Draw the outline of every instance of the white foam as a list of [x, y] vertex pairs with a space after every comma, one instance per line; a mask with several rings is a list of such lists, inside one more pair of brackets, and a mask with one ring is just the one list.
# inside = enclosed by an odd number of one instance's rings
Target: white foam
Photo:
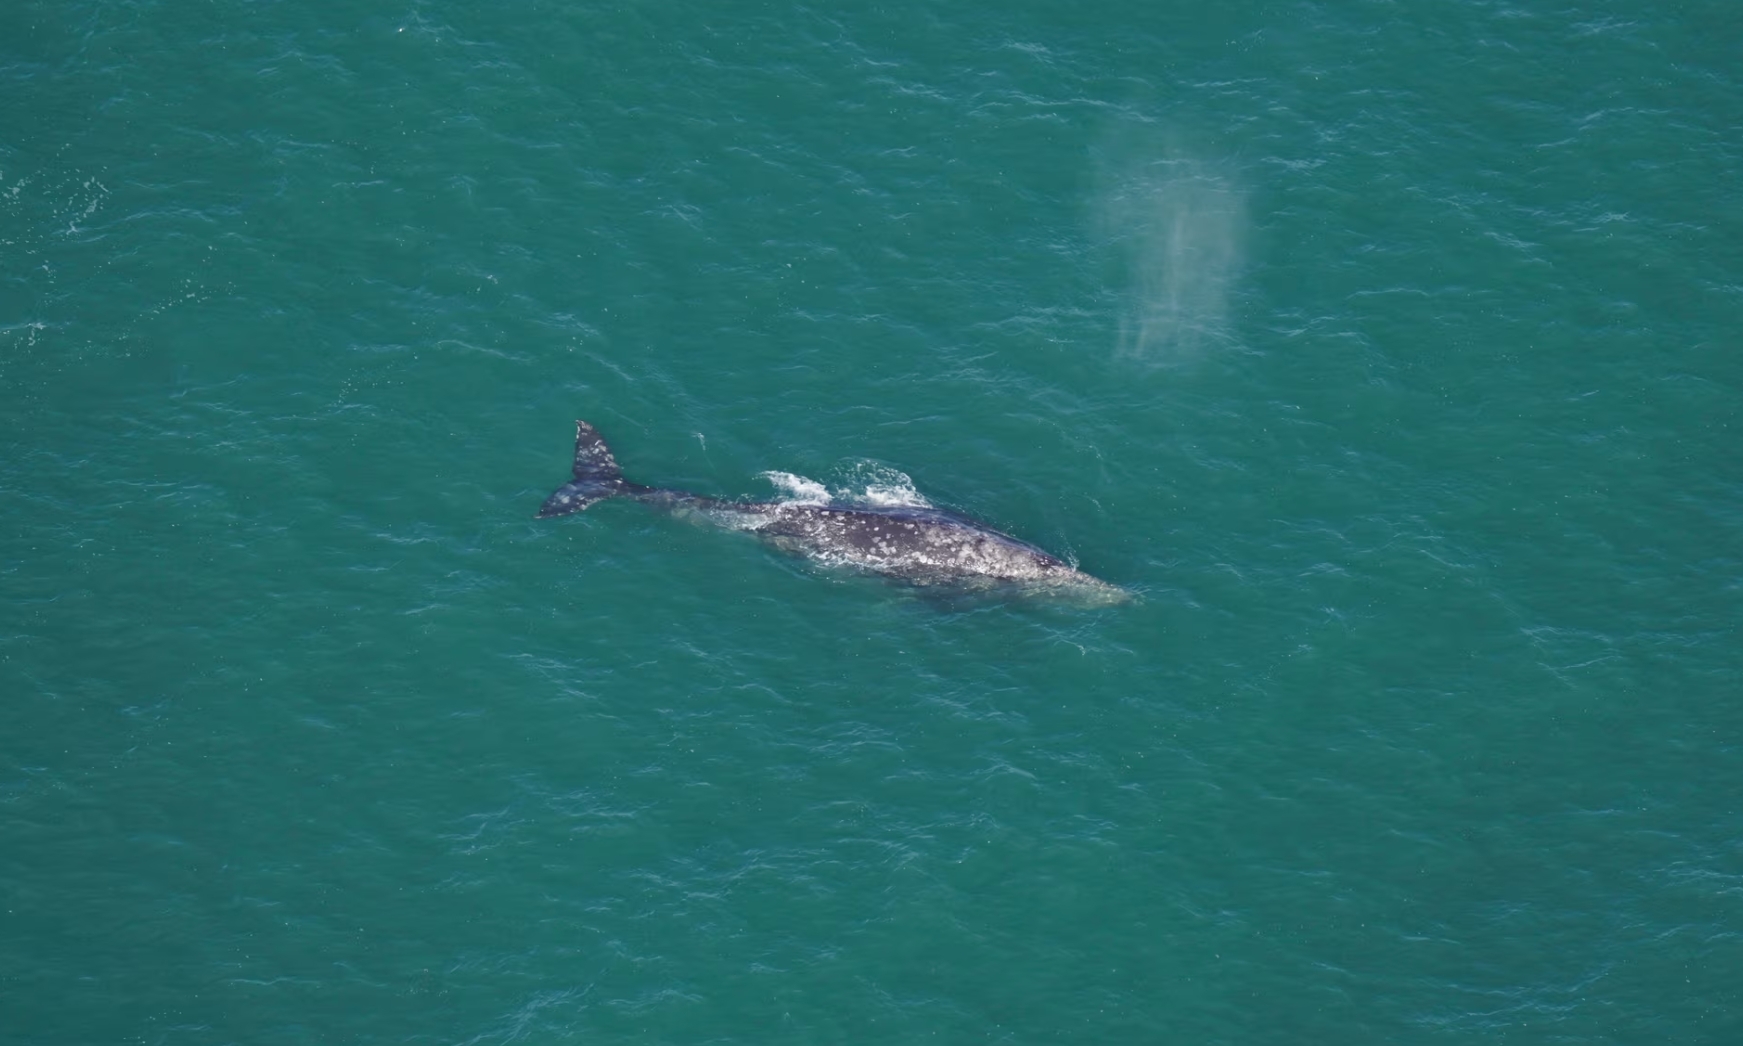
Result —
[[789, 473], [777, 471], [766, 471], [758, 474], [791, 495], [790, 502], [796, 504], [821, 505], [829, 503], [831, 499], [830, 492], [822, 483]]
[[837, 493], [845, 500], [880, 508], [910, 507], [929, 508], [932, 504], [918, 492], [909, 476], [900, 471], [872, 461], [859, 461], [844, 474], [845, 486]]
[[932, 503], [917, 491], [908, 475], [884, 465], [862, 461], [843, 471], [840, 483], [828, 486], [821, 482], [787, 472], [767, 471], [759, 474], [788, 495], [782, 502], [795, 505], [856, 504], [879, 508], [930, 508]]
[[864, 503], [879, 507], [930, 507], [931, 503], [922, 496], [910, 485], [899, 486], [874, 484], [866, 486], [863, 496]]

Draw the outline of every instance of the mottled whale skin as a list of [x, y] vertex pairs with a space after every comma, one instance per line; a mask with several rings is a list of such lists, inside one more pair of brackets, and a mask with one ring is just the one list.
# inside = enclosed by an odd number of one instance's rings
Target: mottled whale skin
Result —
[[752, 532], [772, 546], [827, 565], [848, 567], [924, 585], [945, 585], [967, 589], [1009, 587], [1023, 594], [1056, 595], [1097, 604], [1129, 600], [1129, 592], [1082, 572], [1038, 548], [965, 517], [930, 507], [871, 507], [859, 505], [724, 501], [676, 490], [643, 486], [625, 481], [609, 447], [590, 424], [578, 420], [573, 480], [553, 492], [538, 512], [539, 519], [573, 514], [610, 497], [628, 498], [683, 516], [727, 528]]

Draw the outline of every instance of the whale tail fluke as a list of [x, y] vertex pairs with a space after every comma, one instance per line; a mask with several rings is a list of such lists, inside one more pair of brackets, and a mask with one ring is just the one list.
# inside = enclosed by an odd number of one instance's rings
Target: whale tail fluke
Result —
[[573, 473], [575, 481], [621, 481], [621, 470], [610, 449], [594, 427], [582, 420], [576, 420], [577, 431]]
[[578, 419], [573, 473], [574, 479], [553, 493], [544, 503], [537, 514], [537, 519], [566, 515], [581, 511], [599, 501], [630, 492], [632, 488], [622, 478], [620, 469], [605, 441], [589, 423]]

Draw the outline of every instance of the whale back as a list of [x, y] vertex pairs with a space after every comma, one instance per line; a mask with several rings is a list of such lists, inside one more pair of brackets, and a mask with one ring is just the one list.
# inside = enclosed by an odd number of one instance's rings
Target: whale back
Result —
[[777, 546], [821, 560], [869, 569], [879, 573], [916, 578], [983, 576], [1010, 578], [1035, 578], [1072, 569], [1068, 565], [1038, 548], [958, 514], [931, 508], [904, 507], [887, 509], [835, 504], [819, 505], [772, 505], [766, 520], [754, 528], [759, 535]]

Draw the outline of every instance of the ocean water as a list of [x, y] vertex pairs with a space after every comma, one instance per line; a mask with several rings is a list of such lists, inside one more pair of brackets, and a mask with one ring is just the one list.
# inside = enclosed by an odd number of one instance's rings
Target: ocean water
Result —
[[[1743, 344], [1743, 23], [1727, 2], [850, 5], [13, 2], [0, 17], [0, 1043], [1698, 1043], [1743, 1042]], [[941, 597], [791, 561], [749, 540], [610, 502], [561, 521], [531, 518], [567, 470], [575, 417], [603, 430], [631, 479], [735, 498], [910, 491], [1044, 546], [1142, 597], [1116, 608]]]

